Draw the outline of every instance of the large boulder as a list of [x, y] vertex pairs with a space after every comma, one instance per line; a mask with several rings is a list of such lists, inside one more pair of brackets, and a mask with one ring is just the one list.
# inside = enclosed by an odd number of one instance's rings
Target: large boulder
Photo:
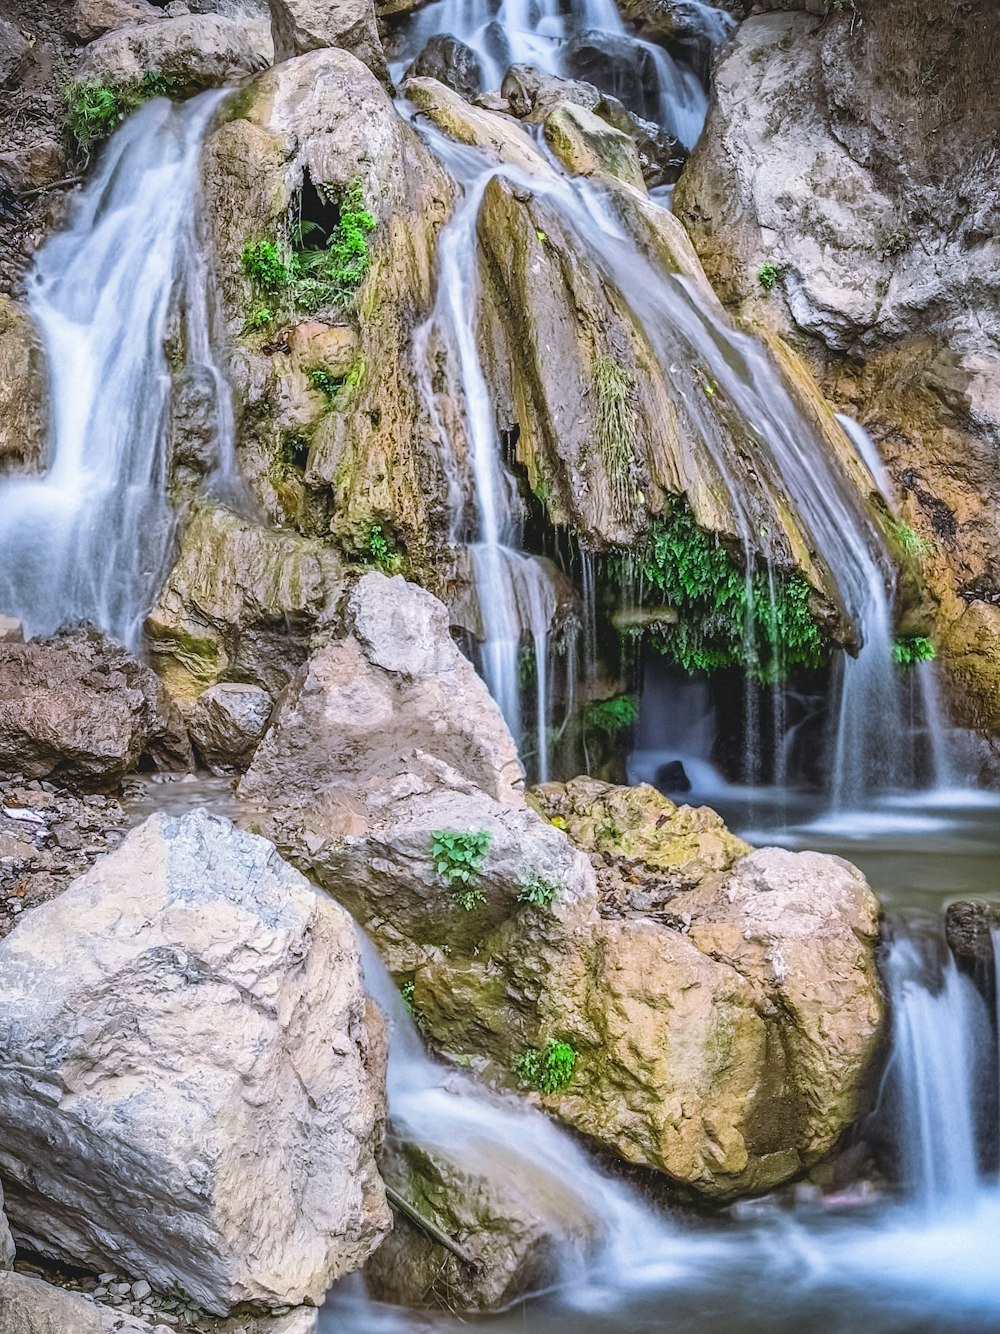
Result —
[[[315, 536], [331, 532], [351, 553], [369, 555], [373, 528], [430, 571], [449, 524], [448, 481], [438, 439], [420, 397], [413, 334], [432, 306], [437, 231], [448, 213], [453, 190], [444, 173], [368, 68], [346, 50], [319, 49], [277, 66], [249, 84], [231, 104], [229, 117], [208, 137], [203, 158], [203, 191], [230, 348], [229, 376], [242, 409], [238, 423], [240, 466], [271, 518]], [[376, 227], [365, 234], [369, 269], [355, 291], [306, 310], [292, 297], [262, 292], [247, 275], [243, 261], [246, 248], [287, 237], [300, 219], [325, 232], [336, 224], [338, 206], [350, 190], [357, 190]], [[258, 329], [253, 316], [272, 319]]]
[[45, 402], [44, 374], [40, 348], [27, 313], [7, 297], [0, 295], [0, 471], [36, 471], [42, 461], [44, 448]]
[[275, 58], [278, 63], [321, 48], [336, 47], [349, 51], [370, 68], [382, 82], [388, 83], [388, 70], [378, 31], [373, 0], [270, 0]]
[[[694, 1194], [719, 1199], [771, 1188], [825, 1156], [864, 1107], [884, 1014], [875, 964], [878, 906], [861, 873], [836, 857], [765, 849], [740, 855], [738, 840], [726, 845], [716, 828], [709, 843], [688, 816], [671, 829], [668, 809], [661, 812], [665, 855], [656, 857], [655, 826], [636, 820], [636, 805], [595, 783], [596, 825], [575, 819], [584, 843], [618, 868], [592, 895], [556, 892], [546, 906], [530, 904], [477, 942], [477, 954], [432, 961], [416, 971], [413, 997], [425, 1031], [448, 1053], [507, 1083], [534, 1077], [553, 1044], [574, 1054], [568, 1079], [541, 1083], [544, 1104], [570, 1125], [630, 1161], [657, 1169]], [[654, 901], [634, 905], [615, 890], [623, 879], [654, 882]]]
[[351, 919], [279, 858], [272, 845], [200, 810], [179, 819], [155, 814], [60, 897], [26, 914], [0, 946], [0, 1032], [5, 1058], [0, 1078], [0, 1166], [15, 1234], [32, 1250], [62, 1262], [141, 1275], [162, 1291], [177, 1286], [206, 1309], [221, 1314], [245, 1300], [271, 1306], [320, 1301], [336, 1278], [361, 1266], [387, 1230], [389, 1218], [375, 1160], [384, 1108], [381, 1064], [373, 1057], [357, 945]]
[[0, 1273], [0, 1330], [7, 1334], [167, 1334], [171, 1326], [130, 1319], [112, 1308], [101, 1306], [85, 1297], [27, 1274], [15, 1273]]
[[275, 699], [307, 656], [310, 637], [330, 627], [343, 586], [343, 563], [334, 550], [319, 540], [306, 538], [293, 531], [273, 529], [223, 507], [202, 502], [193, 510], [182, 532], [175, 561], [159, 598], [145, 625], [152, 665], [186, 712], [203, 690], [227, 680], [260, 685]]
[[481, 91], [484, 77], [481, 61], [475, 51], [465, 44], [449, 34], [439, 33], [432, 36], [407, 70], [407, 77], [425, 77], [435, 79], [470, 100]]
[[[484, 684], [450, 638], [446, 608], [429, 594], [406, 581], [372, 572], [360, 580], [347, 604], [346, 622], [352, 633], [319, 649], [289, 687], [238, 791], [241, 798], [262, 812], [262, 828], [358, 917], [394, 968], [405, 970], [447, 948], [468, 949], [488, 926], [508, 915], [524, 880], [533, 872], [572, 885], [588, 882], [589, 868], [562, 835], [525, 807], [521, 786], [523, 775], [512, 738]], [[457, 898], [462, 886], [441, 873], [431, 852], [435, 832], [474, 834], [488, 845], [473, 901], [464, 909]]]
[[148, 71], [159, 73], [169, 80], [172, 92], [189, 94], [228, 83], [262, 69], [266, 63], [241, 23], [221, 16], [188, 14], [151, 23], [140, 23], [111, 31], [90, 44], [84, 51], [76, 68], [75, 76], [78, 81], [116, 85], [138, 82]]
[[187, 768], [191, 761], [190, 744], [178, 711], [156, 675], [121, 646], [92, 628], [82, 627], [28, 643], [0, 643], [0, 772], [96, 787], [113, 787], [146, 756], [164, 768]]
[[163, 12], [148, 0], [75, 0], [69, 16], [69, 31], [84, 42], [90, 42], [117, 28], [133, 23], [159, 20], [164, 17]]
[[266, 729], [273, 706], [271, 698], [262, 687], [233, 682], [226, 682], [210, 687], [198, 697], [189, 722], [189, 732], [201, 758], [216, 772], [223, 772], [230, 768], [242, 768], [248, 764]]

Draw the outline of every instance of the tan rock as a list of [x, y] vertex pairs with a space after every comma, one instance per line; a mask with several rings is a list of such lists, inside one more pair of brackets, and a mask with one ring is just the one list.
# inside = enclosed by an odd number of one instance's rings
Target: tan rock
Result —
[[41, 349], [27, 313], [10, 299], [0, 293], [0, 471], [39, 472], [44, 456], [45, 406], [45, 385]]
[[349, 51], [372, 70], [383, 83], [388, 83], [388, 71], [377, 27], [373, 0], [269, 0], [276, 62], [286, 61], [318, 49], [336, 47]]
[[139, 81], [147, 71], [156, 71], [172, 78], [177, 91], [195, 92], [221, 85], [261, 69], [265, 63], [240, 22], [214, 14], [191, 14], [122, 28], [107, 33], [90, 44], [81, 57], [74, 76], [80, 81], [116, 84]]
[[530, 138], [513, 118], [472, 105], [452, 89], [434, 79], [413, 77], [404, 84], [402, 91], [438, 128], [458, 142], [479, 148], [493, 161], [514, 167], [533, 175], [547, 176], [552, 173], [550, 166]]
[[163, 12], [147, 0], [75, 0], [69, 18], [69, 31], [84, 42], [89, 42], [110, 31], [130, 23], [155, 21], [164, 18]]
[[554, 152], [572, 173], [587, 176], [609, 176], [644, 193], [646, 188], [636, 146], [629, 136], [614, 128], [583, 107], [567, 102], [553, 110], [545, 119], [545, 135]]

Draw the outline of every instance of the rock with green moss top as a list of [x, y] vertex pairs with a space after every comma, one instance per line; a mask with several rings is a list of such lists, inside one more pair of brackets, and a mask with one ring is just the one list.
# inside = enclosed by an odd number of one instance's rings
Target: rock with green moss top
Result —
[[555, 1172], [537, 1168], [527, 1174], [524, 1159], [495, 1142], [485, 1156], [478, 1136], [463, 1144], [453, 1137], [447, 1146], [418, 1140], [413, 1130], [394, 1131], [392, 1125], [379, 1163], [383, 1179], [414, 1209], [449, 1236], [460, 1239], [460, 1249], [476, 1263], [465, 1264], [398, 1210], [393, 1230], [365, 1268], [369, 1291], [378, 1299], [411, 1306], [442, 1306], [450, 1310], [496, 1309], [548, 1283], [567, 1247], [585, 1252], [599, 1243], [599, 1221], [582, 1207], [580, 1199]]
[[602, 899], [557, 896], [549, 908], [506, 921], [481, 941], [476, 958], [438, 960], [416, 970], [413, 996], [425, 1033], [445, 1051], [513, 1088], [525, 1052], [569, 1048], [575, 1056], [568, 1079], [542, 1096], [545, 1106], [568, 1124], [628, 1160], [656, 1169], [693, 1194], [720, 1200], [769, 1189], [823, 1158], [865, 1107], [884, 1012], [874, 960], [878, 907], [860, 872], [837, 858], [768, 848], [739, 857], [727, 870], [710, 872], [695, 884], [675, 882], [672, 901], [655, 912]]
[[[401, 119], [373, 73], [348, 52], [330, 48], [310, 52], [260, 75], [232, 101], [227, 119], [208, 138], [203, 159], [203, 186], [230, 345], [230, 370], [240, 411], [239, 448], [242, 467], [271, 517], [314, 535], [330, 531], [349, 551], [364, 551], [372, 524], [380, 524], [413, 562], [427, 562], [448, 529], [447, 484], [438, 447], [419, 395], [412, 334], [432, 305], [437, 233], [451, 206], [453, 187], [413, 130]], [[265, 292], [243, 263], [247, 248], [269, 242], [279, 249], [327, 235], [340, 201], [354, 189], [375, 226], [364, 234], [367, 261], [364, 276], [344, 305], [302, 312], [282, 293]], [[307, 313], [309, 324], [344, 330], [344, 342], [353, 340], [351, 367], [333, 366], [303, 345], [296, 332]], [[315, 368], [350, 381], [349, 392], [330, 397], [309, 380]]]
[[646, 188], [636, 146], [629, 136], [611, 126], [587, 109], [571, 103], [564, 103], [551, 112], [544, 122], [545, 137], [555, 153], [568, 169], [575, 174], [587, 176], [609, 176], [644, 193]]
[[551, 170], [543, 154], [519, 125], [510, 117], [470, 104], [457, 92], [435, 79], [424, 77], [415, 77], [407, 80], [402, 91], [440, 130], [458, 142], [481, 149], [491, 161], [520, 169], [533, 175], [548, 175]]
[[146, 621], [153, 666], [174, 697], [187, 707], [208, 687], [225, 680], [261, 685], [275, 698], [307, 655], [311, 636], [330, 626], [343, 585], [342, 563], [331, 547], [289, 531], [274, 531], [220, 506], [202, 505], [194, 509], [182, 533], [177, 557], [157, 604]]
[[43, 462], [45, 418], [45, 382], [41, 348], [28, 314], [8, 297], [0, 294], [0, 471], [35, 472]]

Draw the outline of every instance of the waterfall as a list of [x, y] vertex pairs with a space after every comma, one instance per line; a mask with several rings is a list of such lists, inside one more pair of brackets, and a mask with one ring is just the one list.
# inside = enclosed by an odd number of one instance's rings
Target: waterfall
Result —
[[[171, 377], [163, 344], [176, 294], [185, 285], [181, 269], [198, 255], [194, 239], [195, 195], [199, 149], [211, 116], [224, 94], [212, 92], [179, 107], [159, 98], [129, 118], [108, 143], [96, 171], [77, 201], [67, 227], [50, 238], [38, 253], [29, 287], [29, 306], [43, 345], [47, 369], [50, 426], [45, 474], [0, 481], [0, 610], [21, 619], [28, 635], [49, 634], [66, 622], [85, 618], [130, 646], [139, 643], [144, 617], [161, 581], [172, 530], [166, 439]], [[204, 277], [185, 284], [196, 308], [205, 301]], [[207, 315], [188, 322], [200, 336], [208, 355]], [[217, 395], [225, 412], [228, 390]]]

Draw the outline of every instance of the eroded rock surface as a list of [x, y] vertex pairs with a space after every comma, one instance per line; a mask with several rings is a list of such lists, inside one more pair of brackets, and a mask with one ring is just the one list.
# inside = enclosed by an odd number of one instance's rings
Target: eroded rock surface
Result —
[[0, 473], [11, 471], [36, 471], [42, 462], [44, 442], [44, 376], [40, 349], [27, 313], [9, 298], [0, 295]]
[[271, 10], [275, 60], [281, 62], [317, 49], [336, 47], [349, 51], [370, 68], [383, 83], [388, 83], [388, 71], [377, 28], [373, 0], [269, 0]]
[[147, 755], [164, 768], [186, 768], [191, 762], [190, 744], [179, 713], [155, 673], [105, 635], [86, 627], [26, 643], [0, 643], [0, 772], [36, 779], [57, 776], [62, 781], [100, 788], [114, 786]]
[[57, 900], [28, 913], [0, 946], [0, 1032], [6, 1059], [0, 1077], [0, 1165], [15, 1235], [44, 1256], [101, 1270], [110, 1266], [142, 1275], [162, 1291], [178, 1286], [210, 1311], [223, 1314], [241, 1300], [277, 1305], [320, 1300], [336, 1278], [362, 1265], [389, 1225], [375, 1157], [384, 1110], [380, 1068], [370, 1069], [366, 1003], [353, 927], [347, 915], [282, 861], [270, 844], [202, 811], [180, 818], [153, 816]]
[[262, 69], [266, 63], [240, 23], [217, 15], [189, 15], [115, 29], [88, 45], [77, 67], [76, 76], [81, 81], [116, 84], [140, 80], [147, 71], [155, 71], [171, 79], [175, 90], [192, 93], [219, 86]]

